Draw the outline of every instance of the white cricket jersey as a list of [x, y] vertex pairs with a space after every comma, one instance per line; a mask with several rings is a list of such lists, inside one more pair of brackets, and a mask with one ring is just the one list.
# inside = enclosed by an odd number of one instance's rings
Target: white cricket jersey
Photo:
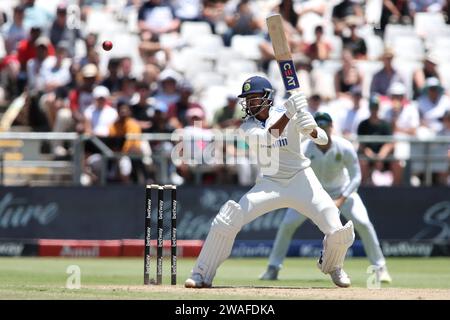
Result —
[[311, 167], [324, 188], [333, 199], [343, 196], [347, 197], [357, 190], [361, 181], [361, 173], [357, 155], [352, 144], [347, 140], [338, 136], [331, 136], [331, 147], [324, 153], [311, 141], [307, 141], [302, 144], [303, 154], [311, 160]]
[[[242, 133], [245, 137], [251, 151], [254, 155], [257, 153], [258, 162], [263, 176], [274, 179], [290, 179], [298, 172], [310, 166], [310, 161], [303, 153], [300, 147], [301, 134], [297, 130], [293, 122], [289, 121], [281, 135], [277, 138], [273, 137], [268, 130], [287, 110], [283, 107], [276, 107], [272, 106], [269, 111], [269, 118], [264, 122], [259, 121], [255, 117], [251, 117], [245, 120], [241, 126]], [[268, 166], [265, 160], [266, 164], [262, 164], [259, 156], [270, 152], [270, 168], [266, 170]], [[276, 168], [276, 170], [271, 169]]]

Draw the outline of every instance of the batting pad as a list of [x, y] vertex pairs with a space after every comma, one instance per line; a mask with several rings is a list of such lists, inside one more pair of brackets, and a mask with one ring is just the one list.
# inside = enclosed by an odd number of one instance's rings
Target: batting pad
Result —
[[319, 260], [318, 266], [323, 273], [327, 274], [333, 271], [338, 268], [342, 268], [346, 253], [348, 249], [352, 244], [355, 237], [353, 225], [352, 221], [348, 221], [347, 224], [333, 233], [325, 236], [323, 243], [324, 248], [322, 256]]
[[223, 205], [213, 222], [195, 266], [192, 272], [201, 274], [205, 283], [212, 284], [212, 281], [220, 264], [228, 258], [231, 253], [232, 247], [236, 236], [242, 226], [243, 216], [241, 208], [235, 201], [229, 201]]

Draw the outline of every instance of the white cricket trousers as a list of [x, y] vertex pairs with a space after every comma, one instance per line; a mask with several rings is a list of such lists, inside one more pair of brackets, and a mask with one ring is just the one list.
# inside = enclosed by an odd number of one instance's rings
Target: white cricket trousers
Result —
[[273, 181], [266, 178], [259, 179], [253, 188], [242, 197], [239, 202], [240, 209], [238, 218], [233, 214], [224, 218], [218, 214], [215, 220], [228, 220], [227, 225], [221, 224], [220, 228], [211, 227], [192, 272], [201, 274], [205, 282], [211, 284], [217, 269], [220, 265], [230, 254], [236, 236], [242, 227], [262, 215], [271, 211], [282, 208], [294, 208], [303, 213], [315, 223], [324, 234], [331, 234], [342, 227], [338, 209], [331, 198], [321, 185], [311, 168], [307, 168], [297, 173], [291, 180], [284, 182]]
[[[381, 250], [376, 232], [370, 220], [366, 209], [360, 197], [356, 192], [349, 196], [340, 209], [343, 216], [348, 220], [352, 221], [355, 229], [361, 238], [367, 256], [372, 265], [381, 266], [385, 266], [385, 259]], [[288, 209], [280, 226], [269, 258], [269, 265], [274, 266], [281, 267], [288, 250], [289, 245], [296, 230], [304, 223], [307, 218], [305, 215], [299, 214], [300, 210]]]

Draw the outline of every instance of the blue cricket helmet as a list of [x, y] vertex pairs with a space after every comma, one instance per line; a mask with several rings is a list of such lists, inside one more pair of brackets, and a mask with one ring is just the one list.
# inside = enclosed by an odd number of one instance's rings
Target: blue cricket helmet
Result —
[[266, 79], [262, 77], [258, 76], [253, 76], [248, 79], [244, 82], [242, 87], [242, 91], [240, 95], [237, 96], [240, 98], [245, 98], [247, 95], [257, 93], [262, 93], [267, 94], [266, 97], [270, 99], [272, 98], [273, 88], [270, 82]]

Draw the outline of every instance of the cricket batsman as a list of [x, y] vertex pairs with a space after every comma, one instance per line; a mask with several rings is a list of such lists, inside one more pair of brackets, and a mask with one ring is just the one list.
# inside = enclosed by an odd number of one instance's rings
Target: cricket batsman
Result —
[[325, 131], [319, 127], [310, 113], [306, 111], [307, 107], [306, 97], [298, 91], [291, 95], [282, 107], [272, 106], [274, 91], [269, 81], [263, 77], [255, 76], [248, 79], [243, 83], [240, 98], [246, 117], [240, 128], [241, 132], [250, 142], [249, 147], [255, 153], [271, 151], [271, 167], [276, 163], [275, 170], [263, 170], [263, 164], [259, 163], [262, 174], [253, 187], [237, 202], [230, 200], [223, 205], [214, 219], [199, 256], [192, 270], [191, 276], [185, 281], [185, 288], [206, 288], [211, 287], [218, 268], [230, 255], [235, 238], [242, 227], [265, 213], [282, 208], [292, 208], [303, 213], [314, 222], [324, 234], [323, 250], [317, 264], [322, 272], [330, 275], [333, 282], [340, 287], [349, 287], [351, 283], [350, 279], [343, 269], [343, 264], [347, 250], [352, 245], [355, 236], [352, 222], [348, 221], [344, 227], [341, 223], [337, 206], [321, 185], [310, 166], [310, 160], [301, 152], [300, 141], [304, 135], [318, 145], [325, 145], [329, 142]]
[[[375, 266], [381, 282], [390, 283], [392, 280], [387, 270], [385, 259], [381, 250], [375, 230], [370, 220], [366, 209], [357, 191], [361, 181], [361, 173], [357, 155], [351, 142], [341, 137], [332, 135], [332, 119], [328, 113], [317, 112], [314, 118], [319, 127], [327, 133], [328, 143], [319, 145], [306, 141], [301, 146], [304, 155], [311, 160], [311, 167], [324, 188], [332, 198], [346, 219], [353, 221], [354, 227], [362, 239], [365, 251], [371, 264]], [[268, 269], [260, 276], [260, 280], [277, 280], [279, 271], [282, 267], [282, 263], [287, 253], [290, 242], [296, 230], [307, 218], [293, 209], [289, 208], [278, 230], [275, 242], [270, 255]]]

